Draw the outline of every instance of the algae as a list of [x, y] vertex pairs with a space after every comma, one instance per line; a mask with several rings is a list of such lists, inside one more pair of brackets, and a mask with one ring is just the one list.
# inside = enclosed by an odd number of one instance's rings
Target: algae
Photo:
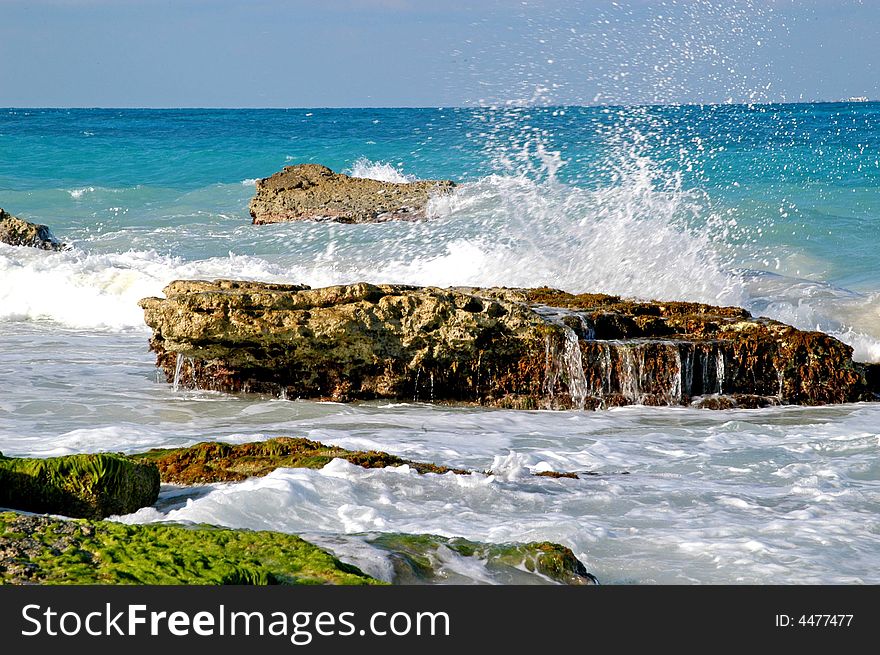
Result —
[[512, 583], [522, 582], [522, 572], [539, 575], [551, 582], [572, 585], [584, 585], [597, 584], [596, 578], [590, 574], [569, 548], [552, 542], [506, 543], [497, 544], [477, 542], [461, 538], [450, 538], [434, 535], [415, 535], [395, 533], [384, 533], [368, 537], [366, 541], [373, 546], [389, 553], [395, 572], [395, 581], [399, 583], [429, 583], [442, 575], [443, 550], [446, 549], [462, 557], [478, 559], [483, 561], [487, 570]]
[[138, 462], [118, 454], [103, 453], [73, 455], [41, 459], [37, 458], [11, 458], [0, 455], [0, 506], [36, 512], [45, 512], [80, 518], [102, 518], [115, 514], [125, 514], [153, 504], [158, 496], [160, 480], [158, 469], [153, 464]]
[[137, 461], [154, 465], [158, 468], [163, 482], [186, 485], [238, 481], [254, 476], [264, 476], [279, 468], [303, 468], [320, 469], [337, 457], [365, 468], [383, 468], [389, 466], [408, 465], [420, 473], [469, 473], [461, 469], [453, 469], [429, 463], [416, 462], [378, 451], [351, 451], [302, 438], [279, 437], [263, 441], [235, 445], [217, 442], [205, 442], [190, 447], [171, 449], [157, 449], [131, 456]]
[[279, 533], [225, 529], [202, 525], [188, 526], [162, 524], [128, 525], [106, 521], [67, 520], [5, 512], [0, 514], [0, 584], [177, 584], [200, 585], [241, 584], [257, 585], [340, 584], [349, 585], [382, 584], [353, 566], [343, 563], [325, 551], [296, 536]]

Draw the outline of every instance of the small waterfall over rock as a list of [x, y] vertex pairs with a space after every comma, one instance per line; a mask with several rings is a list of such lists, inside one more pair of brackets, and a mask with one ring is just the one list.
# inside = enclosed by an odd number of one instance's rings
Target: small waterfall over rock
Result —
[[[557, 384], [561, 379], [567, 390], [573, 407], [584, 410], [590, 391], [586, 377], [581, 347], [581, 336], [586, 340], [591, 340], [595, 333], [593, 328], [581, 314], [558, 308], [538, 306], [535, 311], [562, 329], [563, 339], [561, 347], [553, 342], [549, 334], [545, 341], [546, 368], [545, 377], [545, 391], [551, 398], [555, 395]], [[580, 335], [570, 326], [571, 322], [579, 328]]]
[[177, 392], [179, 388], [180, 380], [181, 373], [184, 360], [184, 356], [182, 353], [178, 353], [176, 358], [176, 362], [172, 388], [174, 392]]
[[186, 365], [188, 365], [188, 370], [191, 376], [191, 388], [195, 389], [198, 388], [198, 381], [196, 371], [196, 360], [192, 357], [185, 356], [181, 353], [177, 353], [175, 363], [174, 374], [172, 384], [172, 391], [177, 392], [183, 386], [187, 386], [184, 376], [186, 372]]
[[557, 404], [566, 393], [570, 399], [572, 408], [580, 409], [624, 405], [687, 405], [694, 397], [723, 394], [728, 386], [725, 381], [729, 366], [724, 341], [702, 341], [649, 338], [615, 339], [597, 339], [595, 329], [589, 319], [579, 312], [552, 307], [537, 306], [534, 311], [560, 328], [560, 336], [554, 339], [548, 334], [545, 344], [546, 366], [545, 391], [552, 404]]

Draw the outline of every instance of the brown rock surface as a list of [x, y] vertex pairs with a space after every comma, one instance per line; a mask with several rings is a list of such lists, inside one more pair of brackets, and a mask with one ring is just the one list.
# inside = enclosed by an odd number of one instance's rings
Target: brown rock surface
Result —
[[232, 392], [245, 391], [340, 401], [381, 398], [522, 408], [592, 408], [634, 404], [669, 405], [697, 403], [707, 407], [756, 407], [771, 404], [819, 404], [874, 400], [878, 389], [876, 368], [851, 361], [852, 348], [823, 333], [802, 331], [769, 319], [753, 318], [744, 309], [677, 302], [637, 302], [599, 294], [574, 295], [551, 289], [449, 289], [361, 283], [314, 289], [303, 286], [226, 281], [175, 281], [165, 288], [165, 297], [142, 300], [146, 322], [153, 330], [151, 345], [166, 376], [184, 386]]
[[303, 220], [322, 220], [344, 223], [382, 222], [389, 220], [414, 220], [425, 218], [428, 201], [434, 195], [450, 191], [456, 184], [447, 180], [438, 181], [432, 180], [407, 183], [395, 183], [362, 178], [354, 178], [317, 164], [303, 164], [287, 167], [271, 176], [257, 181], [255, 195], [248, 206], [254, 225]]
[[278, 468], [321, 468], [334, 459], [339, 458], [365, 468], [383, 468], [389, 466], [408, 465], [419, 473], [441, 473], [451, 472], [464, 474], [469, 472], [437, 465], [410, 461], [381, 451], [351, 451], [302, 438], [279, 437], [268, 440], [234, 445], [220, 442], [205, 442], [189, 447], [166, 449], [156, 449], [132, 456], [133, 460], [158, 467], [162, 482], [186, 485], [238, 481], [251, 477], [259, 477], [267, 475]]
[[55, 238], [47, 226], [28, 222], [12, 215], [0, 208], [0, 242], [15, 246], [21, 246], [56, 251], [63, 250], [67, 247]]

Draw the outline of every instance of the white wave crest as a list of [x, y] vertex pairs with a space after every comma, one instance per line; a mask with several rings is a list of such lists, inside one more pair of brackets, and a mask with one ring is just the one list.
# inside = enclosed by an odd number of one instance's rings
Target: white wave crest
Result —
[[352, 164], [350, 175], [356, 178], [367, 178], [386, 182], [403, 183], [413, 182], [418, 180], [417, 176], [410, 174], [404, 174], [399, 167], [387, 162], [374, 162], [362, 156]]
[[263, 260], [244, 256], [217, 257], [191, 262], [150, 251], [131, 251], [123, 253], [87, 254], [77, 250], [55, 253], [47, 253], [33, 249], [3, 247], [0, 252], [0, 320], [50, 320], [70, 327], [120, 330], [136, 328], [146, 329], [142, 311], [136, 303], [144, 297], [161, 295], [162, 288], [174, 279], [205, 279], [245, 277], [261, 280], [277, 280], [278, 276]]
[[87, 186], [89, 187], [85, 187], [67, 190], [67, 192], [73, 199], [78, 200], [82, 198], [86, 193], [92, 193], [96, 191], [96, 188], [92, 186]]

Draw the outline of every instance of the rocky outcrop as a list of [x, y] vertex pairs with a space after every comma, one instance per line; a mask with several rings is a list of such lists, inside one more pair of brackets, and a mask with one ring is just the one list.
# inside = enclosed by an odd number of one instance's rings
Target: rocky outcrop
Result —
[[0, 242], [15, 246], [31, 247], [40, 249], [57, 251], [66, 249], [66, 245], [58, 241], [52, 234], [48, 227], [44, 225], [31, 223], [20, 218], [13, 216], [0, 208]]
[[131, 525], [102, 521], [65, 520], [0, 512], [0, 584], [104, 584], [199, 585], [338, 584], [349, 585], [382, 584], [355, 567], [341, 562], [330, 554], [296, 536], [278, 533], [225, 529], [209, 526]]
[[0, 455], [0, 507], [83, 518], [102, 518], [116, 514], [127, 514], [156, 502], [160, 484], [159, 471], [155, 465], [140, 463], [124, 456], [112, 454], [82, 454], [42, 459], [10, 458]]
[[851, 360], [852, 348], [823, 333], [801, 331], [773, 320], [751, 317], [745, 309], [678, 302], [637, 302], [600, 294], [573, 295], [553, 289], [449, 289], [361, 283], [323, 288], [220, 280], [173, 282], [164, 289], [166, 297], [141, 300], [147, 324], [154, 330], [150, 344], [169, 381], [177, 385], [232, 392], [249, 391], [291, 398], [302, 397], [341, 401], [381, 398], [522, 408], [594, 408], [634, 404], [669, 405], [700, 403], [708, 407], [752, 407], [770, 404], [819, 404], [874, 400], [878, 391], [875, 370]]
[[391, 220], [417, 220], [425, 217], [428, 201], [432, 196], [450, 191], [456, 184], [447, 180], [434, 180], [398, 183], [351, 177], [317, 164], [304, 164], [285, 167], [282, 171], [256, 182], [256, 193], [248, 206], [254, 225], [303, 220], [314, 220], [347, 223], [381, 222]]
[[419, 473], [468, 473], [467, 471], [411, 461], [379, 451], [352, 451], [301, 438], [280, 437], [268, 440], [235, 445], [217, 442], [207, 442], [188, 447], [173, 449], [157, 449], [131, 456], [137, 461], [158, 466], [162, 482], [186, 485], [238, 481], [251, 477], [265, 476], [278, 468], [303, 468], [320, 469], [334, 459], [338, 458], [366, 468], [379, 468], [408, 465]]

